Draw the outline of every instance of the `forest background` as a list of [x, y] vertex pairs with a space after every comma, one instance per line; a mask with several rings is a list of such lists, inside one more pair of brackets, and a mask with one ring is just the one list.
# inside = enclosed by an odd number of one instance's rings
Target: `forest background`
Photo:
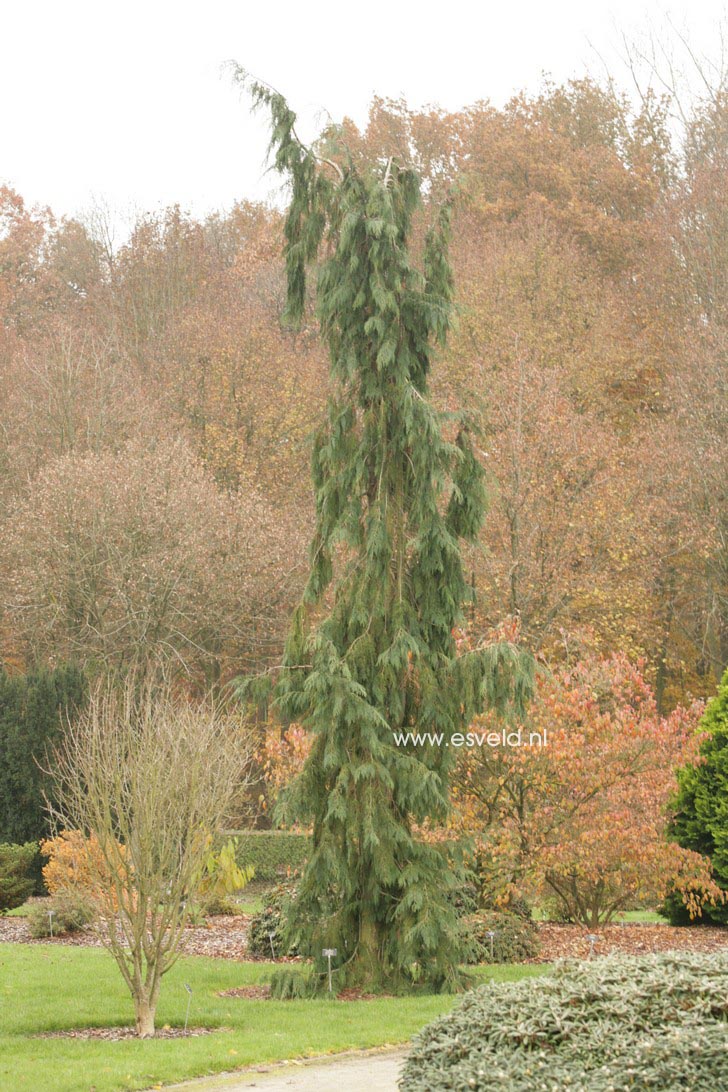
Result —
[[[487, 475], [491, 507], [480, 541], [465, 559], [476, 599], [468, 622], [479, 635], [517, 621], [521, 641], [550, 664], [618, 651], [643, 664], [662, 714], [693, 697], [711, 696], [728, 660], [728, 511], [726, 505], [726, 338], [728, 330], [728, 90], [720, 79], [687, 109], [667, 86], [628, 96], [613, 85], [586, 78], [514, 98], [501, 109], [482, 102], [457, 113], [409, 110], [403, 101], [374, 100], [364, 131], [345, 121], [345, 140], [356, 153], [412, 161], [433, 197], [452, 190], [457, 325], [433, 376], [436, 403], [444, 410], [467, 406], [481, 423], [479, 453]], [[326, 404], [327, 366], [312, 315], [296, 333], [280, 324], [284, 288], [280, 212], [266, 205], [242, 201], [226, 213], [196, 220], [179, 207], [140, 216], [125, 244], [111, 246], [111, 224], [99, 210], [82, 221], [26, 205], [21, 194], [3, 186], [0, 197], [0, 637], [2, 657], [12, 670], [73, 661], [92, 674], [151, 656], [174, 662], [199, 690], [279, 663], [285, 624], [305, 578], [312, 514], [309, 440]]]

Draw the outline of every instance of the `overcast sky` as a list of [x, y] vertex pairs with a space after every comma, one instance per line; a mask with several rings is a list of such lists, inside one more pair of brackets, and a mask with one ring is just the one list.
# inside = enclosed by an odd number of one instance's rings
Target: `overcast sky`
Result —
[[312, 129], [316, 115], [326, 108], [336, 120], [347, 114], [362, 123], [372, 95], [404, 96], [412, 106], [433, 102], [452, 109], [485, 98], [499, 105], [518, 89], [536, 90], [545, 71], [560, 81], [589, 69], [599, 75], [601, 55], [612, 71], [619, 72], [620, 34], [640, 35], [649, 21], [658, 29], [668, 14], [701, 50], [713, 51], [724, 4], [715, 0], [663, 2], [640, 0], [527, 0], [412, 2], [386, 0], [271, 2], [238, 0], [124, 0], [23, 0], [5, 8], [0, 26], [0, 83], [2, 107], [0, 180], [15, 187], [29, 203], [49, 204], [59, 215], [83, 213], [95, 198], [123, 215], [176, 203], [198, 215], [226, 207], [241, 197], [265, 197], [274, 181], [262, 173], [266, 142], [263, 121], [250, 119], [247, 105], [221, 68], [231, 57], [284, 92]]

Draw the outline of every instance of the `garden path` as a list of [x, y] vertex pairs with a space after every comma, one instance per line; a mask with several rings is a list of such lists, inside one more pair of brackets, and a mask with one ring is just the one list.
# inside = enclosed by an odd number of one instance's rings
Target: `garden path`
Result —
[[257, 1067], [246, 1071], [195, 1080], [172, 1086], [165, 1086], [164, 1092], [248, 1092], [253, 1089], [262, 1092], [396, 1092], [398, 1078], [406, 1053], [401, 1049], [396, 1050], [351, 1052], [296, 1062]]

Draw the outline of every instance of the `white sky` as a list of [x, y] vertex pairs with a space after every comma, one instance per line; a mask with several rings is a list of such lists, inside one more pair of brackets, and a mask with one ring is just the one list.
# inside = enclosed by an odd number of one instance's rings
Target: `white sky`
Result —
[[275, 181], [262, 173], [266, 141], [263, 121], [250, 119], [247, 103], [220, 68], [231, 57], [281, 90], [310, 124], [325, 107], [336, 120], [347, 114], [362, 123], [372, 95], [404, 96], [412, 106], [434, 102], [452, 110], [482, 98], [501, 104], [514, 90], [537, 89], [543, 71], [559, 80], [601, 68], [593, 46], [619, 76], [620, 33], [633, 37], [649, 22], [659, 30], [667, 13], [701, 50], [714, 51], [725, 5], [717, 0], [676, 0], [668, 5], [657, 0], [529, 0], [410, 2], [399, 0], [359, 0], [353, 5], [322, 0], [270, 3], [241, 0], [124, 0], [23, 0], [5, 7], [0, 25], [0, 180], [15, 187], [29, 203], [49, 204], [57, 214], [79, 214], [95, 200], [107, 203], [120, 217], [177, 202], [197, 215], [229, 206], [236, 198], [266, 196]]

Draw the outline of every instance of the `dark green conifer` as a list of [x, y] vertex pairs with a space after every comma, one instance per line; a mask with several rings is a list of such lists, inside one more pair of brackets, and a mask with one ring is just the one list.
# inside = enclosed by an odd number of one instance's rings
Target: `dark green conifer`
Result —
[[85, 701], [86, 683], [82, 672], [73, 666], [65, 665], [53, 669], [36, 668], [23, 675], [9, 675], [0, 664], [0, 842], [21, 843], [48, 837], [50, 830], [45, 804], [45, 792], [51, 790], [42, 769], [47, 766], [50, 751], [61, 742], [65, 719]]
[[[702, 736], [698, 762], [681, 768], [678, 772], [678, 790], [675, 802], [675, 813], [669, 828], [669, 835], [683, 847], [698, 852], [711, 859], [714, 879], [723, 890], [728, 890], [728, 670], [726, 670], [714, 698], [708, 703], [699, 725]], [[668, 896], [664, 909], [675, 924], [692, 924], [679, 893]], [[706, 921], [723, 925], [728, 924], [728, 903], [704, 907], [702, 917], [693, 921]]]
[[[467, 419], [461, 417], [454, 443], [444, 438], [443, 421], [428, 400], [428, 379], [435, 345], [445, 343], [451, 316], [452, 276], [448, 258], [450, 204], [434, 212], [418, 268], [411, 254], [414, 216], [423, 206], [419, 178], [409, 167], [394, 161], [357, 164], [328, 132], [325, 157], [296, 138], [295, 116], [281, 95], [260, 83], [250, 82], [253, 101], [271, 111], [274, 165], [291, 180], [291, 199], [285, 226], [289, 322], [300, 320], [306, 300], [306, 268], [317, 262], [316, 304], [321, 333], [329, 350], [332, 393], [326, 418], [315, 439], [313, 457], [316, 527], [310, 555], [311, 569], [303, 600], [295, 613], [274, 698], [283, 718], [300, 721], [316, 736], [309, 757], [285, 804], [288, 816], [313, 825], [313, 849], [293, 908], [292, 927], [299, 950], [315, 957], [334, 946], [346, 962], [338, 980], [391, 988], [414, 980], [439, 988], [455, 981], [460, 956], [458, 930], [451, 897], [457, 879], [445, 852], [417, 836], [417, 824], [442, 822], [448, 814], [448, 771], [456, 752], [447, 743], [488, 703], [521, 707], [531, 688], [531, 664], [511, 645], [491, 646], [458, 656], [454, 637], [468, 593], [459, 545], [477, 537], [486, 505], [482, 470], [473, 450]], [[397, 732], [435, 733], [444, 741], [425, 745], [396, 742]]]

